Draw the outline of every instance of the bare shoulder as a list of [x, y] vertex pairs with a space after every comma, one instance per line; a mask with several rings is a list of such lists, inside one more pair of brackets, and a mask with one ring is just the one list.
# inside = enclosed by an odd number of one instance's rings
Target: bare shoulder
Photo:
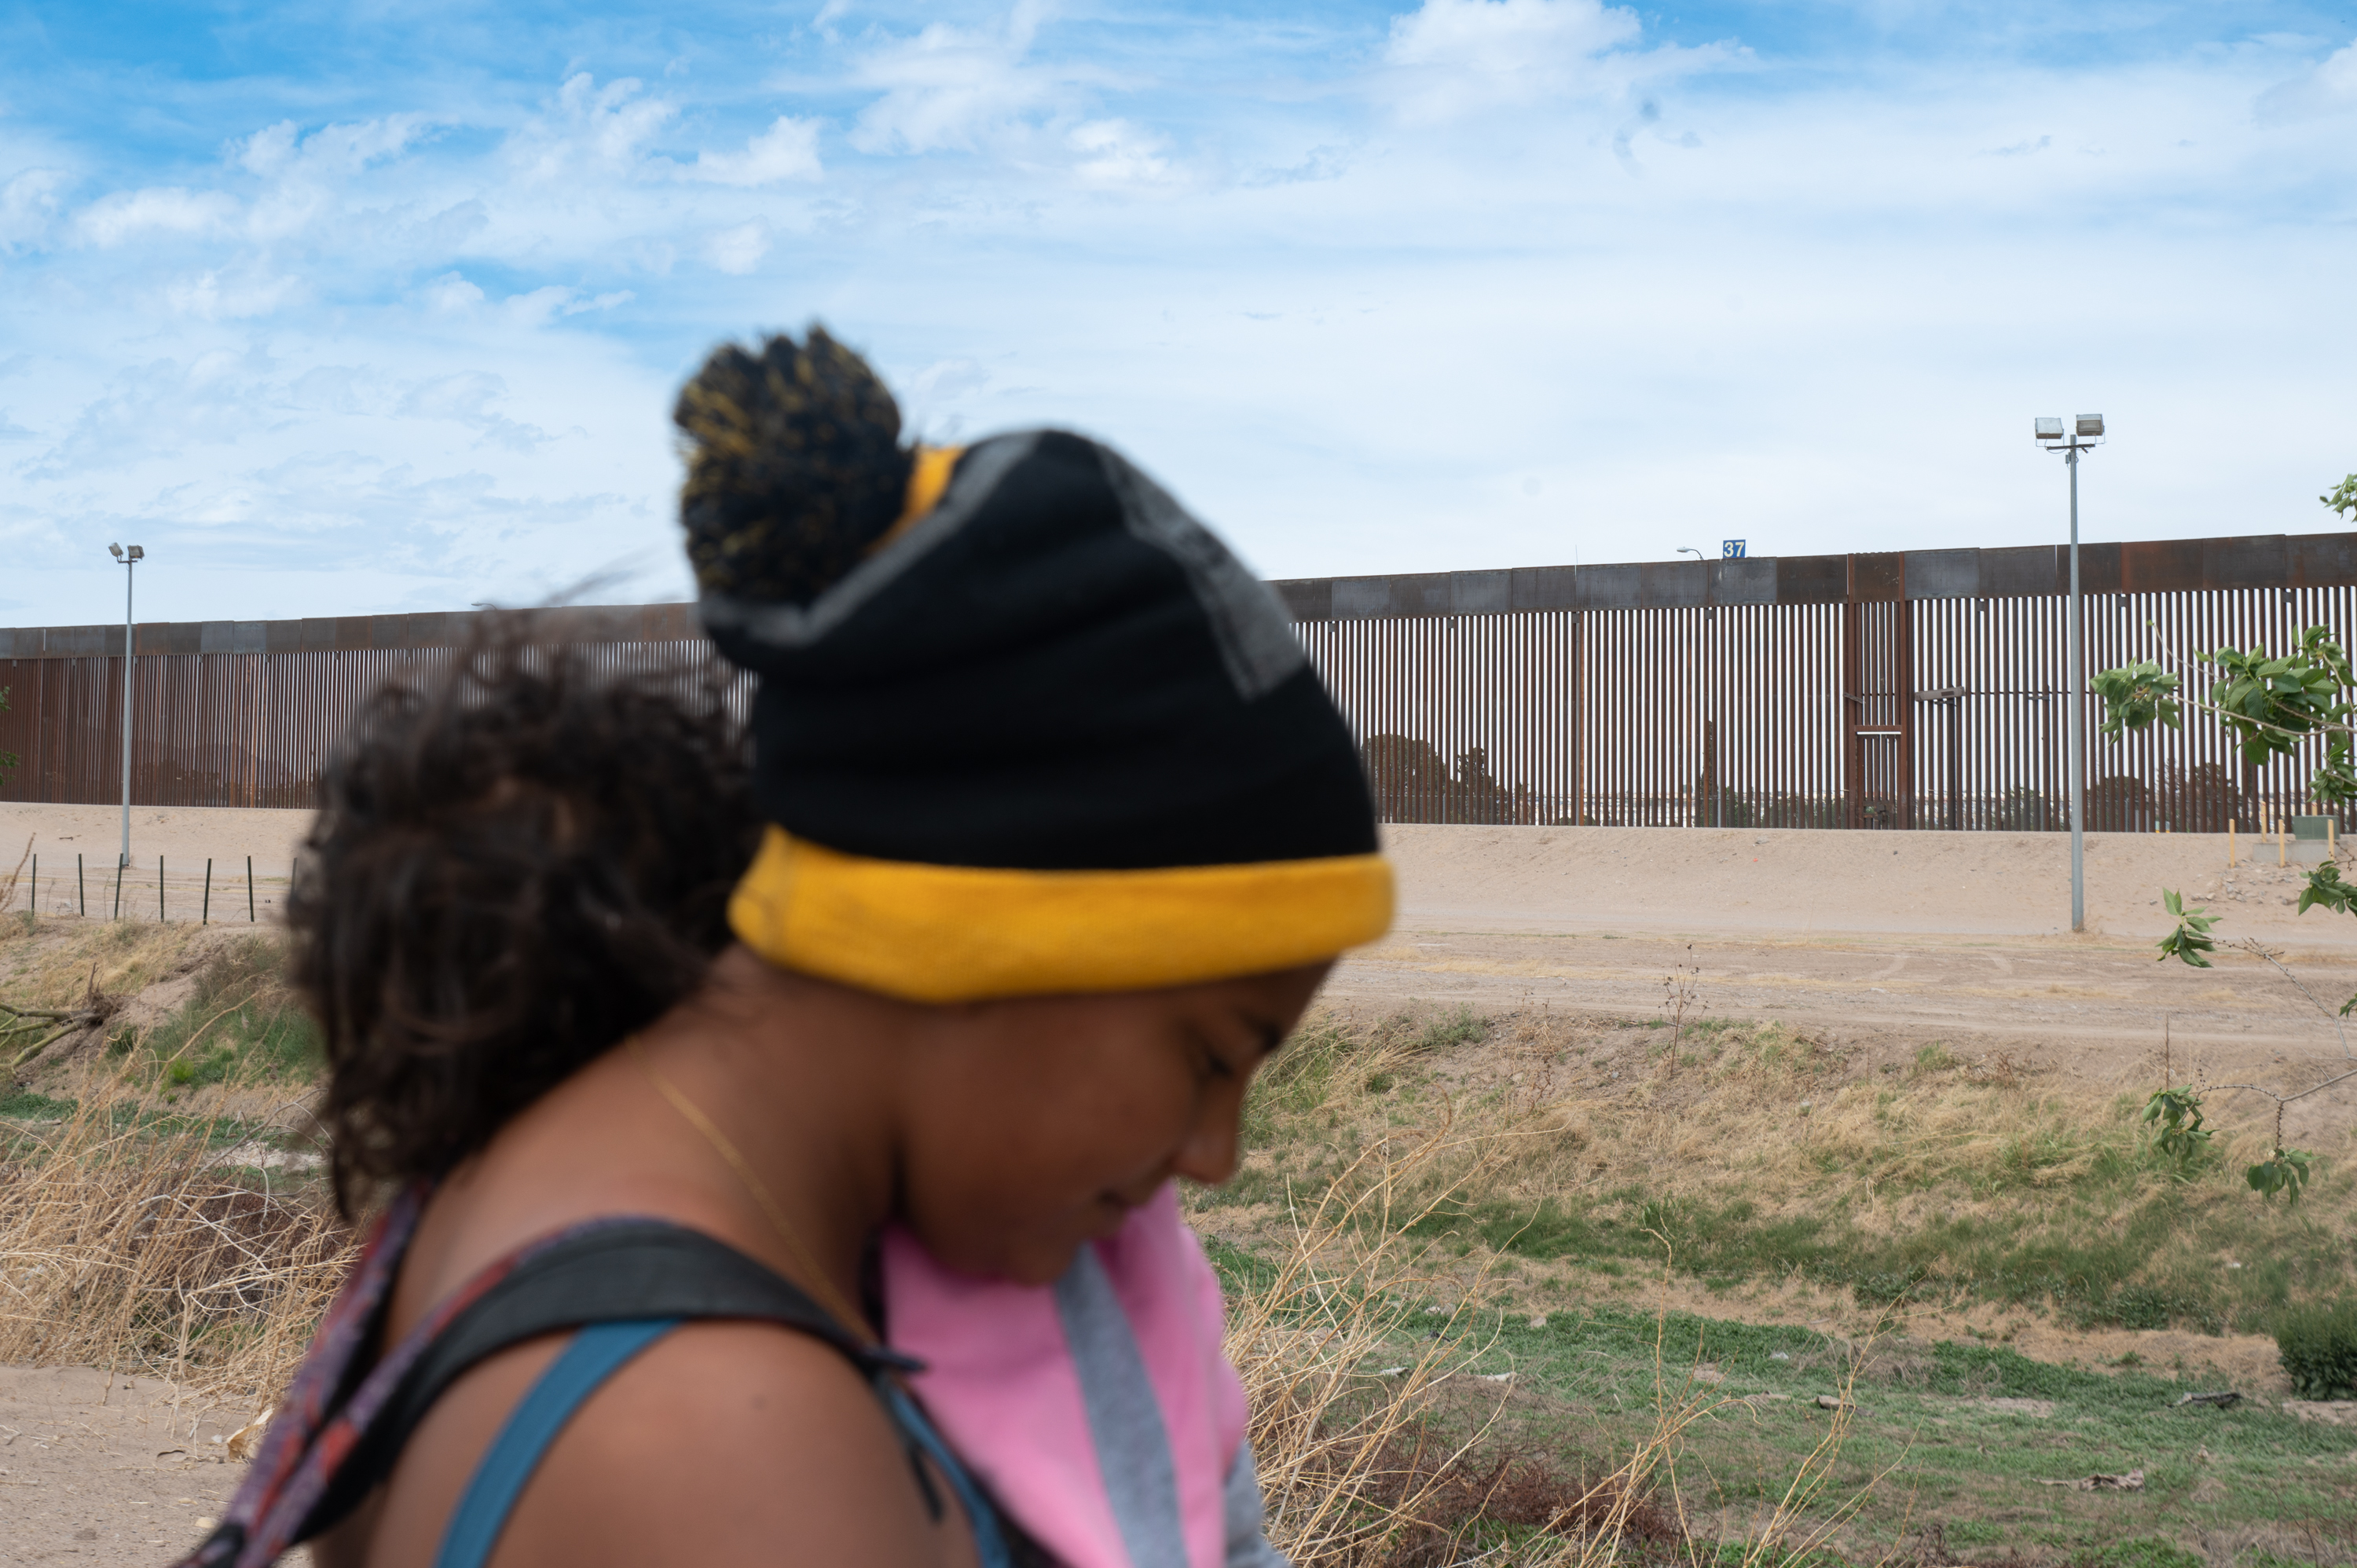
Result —
[[[864, 1377], [830, 1346], [770, 1324], [713, 1322], [684, 1325], [654, 1342], [587, 1397], [551, 1445], [510, 1516], [488, 1568], [640, 1568], [672, 1563], [700, 1568], [825, 1563], [860, 1568], [965, 1568], [974, 1562], [970, 1530], [943, 1487], [944, 1517], [933, 1518], [894, 1427]], [[524, 1343], [487, 1359], [452, 1385], [415, 1432], [382, 1498], [321, 1543], [320, 1561], [369, 1568], [430, 1568], [460, 1496], [507, 1416], [563, 1347], [562, 1336]]]
[[720, 1322], [686, 1325], [656, 1342], [597, 1391], [559, 1437], [515, 1510], [491, 1568], [678, 1563], [705, 1568], [786, 1563], [946, 1568], [972, 1562], [971, 1532], [946, 1498], [942, 1519], [934, 1520], [898, 1434], [868, 1383], [838, 1352], [816, 1340], [770, 1325]]

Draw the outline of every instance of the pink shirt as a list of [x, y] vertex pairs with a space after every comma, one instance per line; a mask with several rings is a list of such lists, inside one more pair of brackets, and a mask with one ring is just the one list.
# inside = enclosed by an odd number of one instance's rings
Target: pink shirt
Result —
[[1238, 1517], [1252, 1482], [1244, 1444], [1246, 1408], [1239, 1378], [1222, 1353], [1223, 1311], [1218, 1282], [1179, 1209], [1175, 1186], [1167, 1186], [1108, 1239], [1084, 1246], [1063, 1279], [1041, 1288], [970, 1278], [947, 1271], [902, 1230], [887, 1231], [881, 1258], [891, 1345], [928, 1363], [910, 1381], [948, 1441], [1027, 1532], [1071, 1568], [1220, 1568], [1232, 1562], [1282, 1562], [1260, 1541], [1257, 1489], [1249, 1492], [1249, 1520]]

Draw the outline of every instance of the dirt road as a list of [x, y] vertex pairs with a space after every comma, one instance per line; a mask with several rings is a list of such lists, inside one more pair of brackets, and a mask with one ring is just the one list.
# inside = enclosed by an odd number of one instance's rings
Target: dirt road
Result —
[[[2244, 862], [2229, 872], [2222, 837], [2098, 834], [2089, 839], [2089, 931], [2068, 932], [2067, 840], [2059, 835], [1394, 826], [1387, 838], [1401, 872], [1402, 914], [1393, 936], [1340, 964], [1327, 994], [1344, 1006], [1386, 1008], [1412, 999], [1501, 1009], [1522, 1004], [1623, 1015], [1657, 1015], [1666, 1004], [1665, 980], [1683, 974], [1706, 1015], [1782, 1021], [1906, 1056], [1936, 1040], [1965, 1057], [2003, 1051], [2106, 1085], [2147, 1086], [2156, 1075], [2165, 1024], [2180, 1069], [2219, 1082], [2247, 1077], [2287, 1092], [2349, 1069], [2339, 1025], [2272, 965], [2246, 951], [2222, 951], [2211, 970], [2156, 962], [2150, 941], [2171, 923], [2158, 909], [2158, 887], [2172, 886], [2221, 915], [2221, 943], [2255, 935], [2331, 1009], [2357, 992], [2357, 920], [2321, 910], [2293, 913], [2305, 868]], [[2287, 1132], [2341, 1144], [2357, 1109], [2357, 1079], [2294, 1107]]]
[[210, 1409], [197, 1400], [176, 1402], [171, 1386], [151, 1379], [126, 1379], [85, 1368], [31, 1369], [0, 1366], [0, 1563], [70, 1564], [73, 1568], [159, 1568], [199, 1541], [244, 1476], [245, 1466], [225, 1459], [225, 1439], [248, 1419], [247, 1412]]

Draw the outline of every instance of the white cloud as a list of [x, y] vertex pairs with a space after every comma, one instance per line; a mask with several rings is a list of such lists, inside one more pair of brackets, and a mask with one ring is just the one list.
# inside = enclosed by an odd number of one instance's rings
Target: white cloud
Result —
[[2262, 124], [2279, 124], [2357, 110], [2357, 41], [2330, 56], [2312, 70], [2274, 87], [2258, 99], [2255, 112]]
[[250, 172], [267, 177], [276, 174], [293, 161], [299, 138], [299, 128], [293, 120], [284, 120], [255, 133], [235, 147], [236, 161]]
[[539, 328], [558, 317], [610, 310], [636, 297], [630, 290], [613, 291], [585, 299], [572, 287], [550, 285], [508, 297], [501, 306], [510, 319], [525, 328]]
[[399, 156], [429, 133], [433, 123], [422, 113], [401, 113], [366, 121], [329, 124], [304, 137], [294, 121], [282, 121], [231, 145], [232, 160], [247, 172], [287, 185], [328, 186], [342, 184], [374, 165]]
[[700, 153], [694, 165], [683, 172], [686, 177], [715, 184], [736, 187], [757, 187], [791, 179], [818, 179], [823, 175], [817, 149], [820, 122], [780, 116], [767, 131], [749, 139], [743, 153]]
[[1416, 123], [1436, 123], [1472, 113], [1565, 100], [1615, 98], [1636, 81], [1694, 70], [1726, 58], [1727, 51], [1717, 45], [1692, 50], [1670, 47], [1635, 52], [1642, 27], [1635, 11], [1590, 0], [1425, 0], [1417, 11], [1394, 19], [1383, 59], [1392, 70], [1386, 87], [1403, 118]]
[[300, 289], [300, 280], [291, 275], [271, 275], [257, 269], [211, 269], [193, 281], [167, 285], [166, 298], [175, 311], [208, 321], [260, 317], [274, 314]]
[[714, 234], [707, 242], [705, 252], [707, 260], [717, 271], [735, 275], [750, 274], [770, 250], [770, 241], [768, 227], [758, 220]]
[[219, 191], [195, 191], [177, 187], [110, 193], [83, 209], [78, 217], [78, 226], [88, 240], [103, 249], [145, 233], [200, 234], [225, 230], [240, 212], [235, 199]]
[[485, 298], [484, 291], [457, 272], [451, 272], [433, 279], [426, 286], [425, 297], [429, 308], [443, 314], [465, 312], [480, 304]]
[[545, 182], [583, 173], [630, 174], [643, 159], [646, 145], [676, 113], [676, 105], [666, 100], [640, 96], [644, 85], [635, 78], [623, 78], [598, 88], [592, 74], [578, 71], [563, 83], [554, 104], [529, 123], [513, 139], [510, 150], [526, 181]]
[[0, 187], [0, 248], [36, 243], [44, 236], [59, 206], [59, 195], [68, 182], [64, 171], [49, 168], [32, 168], [17, 173]]
[[1173, 177], [1169, 163], [1163, 155], [1167, 140], [1117, 118], [1082, 123], [1067, 134], [1067, 144], [1080, 157], [1074, 167], [1075, 177], [1084, 185], [1107, 188], [1166, 185]]
[[557, 285], [550, 285], [513, 295], [502, 302], [502, 308], [511, 320], [521, 326], [531, 328], [541, 327], [573, 301], [575, 292], [572, 288]]
[[850, 140], [862, 152], [919, 154], [942, 149], [971, 149], [985, 136], [1055, 98], [1058, 85], [1053, 73], [1026, 63], [1036, 37], [1050, 8], [1044, 0], [1017, 0], [1001, 28], [968, 29], [937, 22], [910, 38], [882, 46], [863, 58], [853, 76], [857, 85], [885, 88], [884, 95], [861, 111]]
[[417, 383], [407, 390], [393, 411], [405, 417], [448, 420], [479, 433], [485, 440], [517, 452], [528, 452], [554, 439], [539, 427], [511, 419], [491, 410], [490, 404], [507, 396], [507, 383], [502, 376], [485, 371], [469, 371], [441, 376]]

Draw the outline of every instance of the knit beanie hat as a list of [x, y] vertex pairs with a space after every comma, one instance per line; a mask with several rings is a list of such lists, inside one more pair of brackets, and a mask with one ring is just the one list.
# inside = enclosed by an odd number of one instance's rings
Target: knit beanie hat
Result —
[[1146, 989], [1270, 972], [1333, 957], [1389, 927], [1393, 886], [1355, 746], [1272, 592], [1155, 481], [1106, 446], [1060, 430], [1018, 431], [958, 449], [902, 446], [894, 400], [865, 362], [813, 326], [802, 344], [779, 335], [756, 352], [723, 346], [682, 392], [673, 418], [688, 438], [682, 511], [705, 627], [726, 657], [759, 676], [752, 717], [757, 800], [770, 826], [729, 908], [733, 929], [748, 946], [780, 966], [916, 1002]]

